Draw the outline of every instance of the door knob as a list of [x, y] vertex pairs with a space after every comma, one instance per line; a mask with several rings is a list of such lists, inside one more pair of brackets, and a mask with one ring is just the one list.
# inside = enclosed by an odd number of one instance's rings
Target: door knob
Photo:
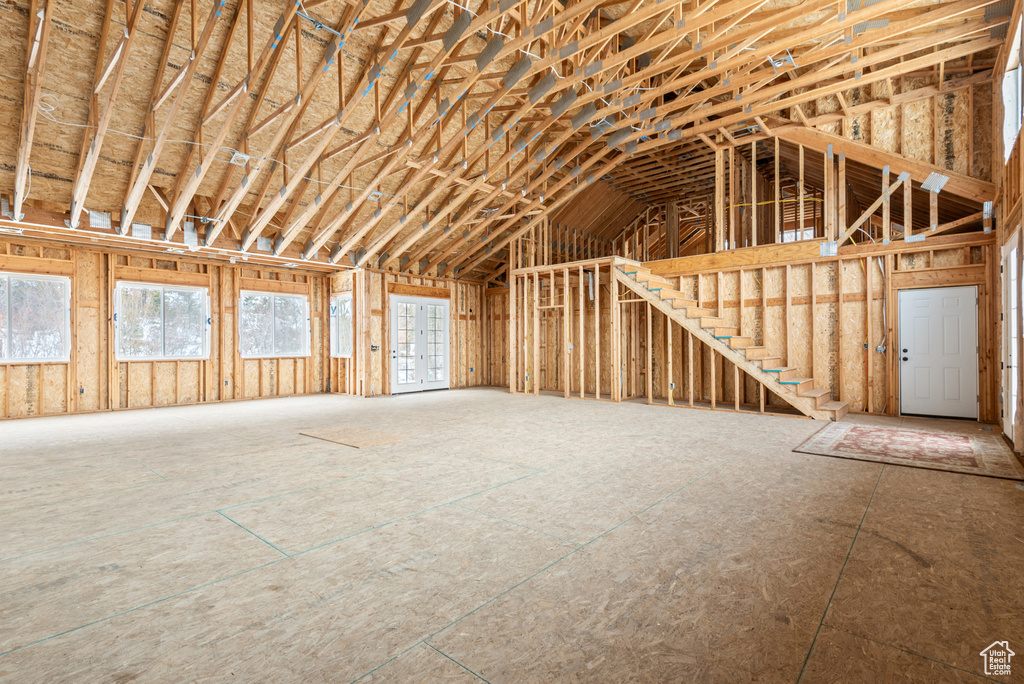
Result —
[[907, 353], [908, 351], [909, 350], [905, 348], [903, 349], [902, 350], [903, 353]]
[[908, 357], [904, 356], [903, 358], [902, 356], [902, 361], [907, 361], [908, 359]]

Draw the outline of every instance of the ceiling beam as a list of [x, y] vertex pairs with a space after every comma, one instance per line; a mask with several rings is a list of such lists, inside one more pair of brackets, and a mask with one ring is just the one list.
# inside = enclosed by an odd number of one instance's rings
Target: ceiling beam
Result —
[[28, 191], [29, 178], [31, 171], [29, 164], [39, 109], [38, 105], [42, 84], [42, 75], [47, 55], [53, 8], [50, 0], [43, 0], [42, 5], [37, 5], [36, 0], [32, 0], [30, 4], [26, 61], [26, 71], [24, 82], [20, 138], [17, 150], [17, 160], [15, 169], [13, 215], [19, 221], [23, 214], [22, 208]]

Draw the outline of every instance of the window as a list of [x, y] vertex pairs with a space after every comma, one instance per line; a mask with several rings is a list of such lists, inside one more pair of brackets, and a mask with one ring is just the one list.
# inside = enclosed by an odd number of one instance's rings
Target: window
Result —
[[351, 358], [353, 349], [352, 294], [342, 294], [331, 298], [330, 309], [330, 325], [331, 357]]
[[445, 341], [444, 337], [445, 327], [445, 307], [438, 305], [428, 305], [427, 333], [428, 337], [427, 346], [427, 360], [428, 382], [443, 380], [444, 376]]
[[814, 239], [815, 235], [815, 229], [813, 228], [805, 228], [804, 230], [800, 231], [796, 229], [783, 231], [782, 238], [782, 243], [789, 243], [804, 240]]
[[305, 296], [263, 293], [259, 292], [242, 292], [240, 302], [239, 331], [239, 345], [241, 356], [245, 358], [287, 357], [310, 356], [308, 300]]
[[1022, 106], [1024, 102], [1022, 96], [1022, 71], [1020, 55], [1021, 23], [1019, 22], [1013, 39], [1002, 84], [1002, 96], [1004, 108], [1003, 134], [1004, 152], [1004, 161], [1008, 160], [1012, 152], [1014, 144], [1022, 126]]
[[119, 282], [115, 289], [115, 327], [116, 359], [121, 360], [189, 360], [209, 358], [209, 300], [206, 288]]
[[65, 277], [41, 276], [0, 273], [0, 362], [15, 363], [42, 362], [68, 362], [70, 358], [70, 279]]
[[398, 335], [396, 359], [397, 363], [397, 383], [402, 384], [415, 383], [416, 331], [416, 317], [415, 304], [408, 302], [399, 302], [397, 306], [397, 331]]
[[1019, 63], [1017, 67], [1005, 73], [1002, 86], [1004, 109], [1003, 135], [1004, 149], [1004, 162], [1009, 159], [1022, 124], [1021, 99], [1021, 67]]

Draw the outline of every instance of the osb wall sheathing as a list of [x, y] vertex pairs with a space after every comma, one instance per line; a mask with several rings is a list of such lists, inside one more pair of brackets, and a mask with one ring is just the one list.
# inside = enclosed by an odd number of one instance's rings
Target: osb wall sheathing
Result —
[[[981, 420], [997, 420], [998, 365], [994, 360], [998, 347], [997, 298], [992, 295], [998, 265], [992, 238], [977, 234], [937, 238], [932, 247], [901, 248], [907, 252], [878, 256], [837, 258], [709, 272], [682, 275], [681, 292], [701, 292], [695, 299], [711, 310], [718, 309], [727, 326], [739, 326], [741, 335], [753, 337], [753, 344], [767, 347], [769, 356], [781, 358], [781, 365], [797, 368], [799, 377], [813, 377], [816, 388], [830, 390], [833, 399], [849, 402], [851, 411], [891, 414], [899, 413], [897, 296], [900, 289], [952, 285], [977, 285], [979, 289], [979, 376]], [[732, 406], [738, 390], [741, 404], [758, 405], [758, 385], [747, 377], [736, 390], [733, 367], [716, 355], [713, 386], [709, 351], [694, 353], [695, 401], [709, 401], [712, 387], [718, 402]], [[676, 324], [673, 329], [673, 376], [676, 382], [675, 403], [686, 397], [687, 357], [678, 351], [686, 331]], [[666, 358], [659, 313], [653, 319], [654, 399], [665, 399], [662, 368]], [[786, 402], [768, 393], [767, 406], [783, 406]], [[741, 281], [743, 312], [739, 318]], [[870, 281], [870, 306], [866, 293]], [[884, 343], [885, 353], [876, 351]]]
[[[483, 334], [484, 338], [483, 352], [486, 358], [482, 363], [485, 373], [483, 384], [491, 386], [509, 387], [508, 357], [509, 353], [509, 289], [504, 287], [492, 287], [485, 290]], [[574, 333], [573, 342], [575, 344], [576, 335]], [[578, 367], [574, 372], [578, 372]]]
[[[185, 258], [160, 258], [24, 241], [0, 240], [0, 271], [60, 275], [71, 278], [72, 334], [72, 359], [70, 363], [24, 364], [0, 364], [0, 418], [6, 418], [199, 403], [320, 392], [324, 387], [326, 356], [326, 277], [318, 275], [230, 265]], [[210, 359], [201, 361], [117, 362], [113, 354], [111, 317], [113, 290], [119, 278], [173, 284], [177, 279], [197, 276], [207, 278], [210, 298]], [[295, 359], [240, 360], [236, 346], [236, 302], [243, 277], [252, 289], [272, 291], [278, 287], [300, 288], [311, 293], [312, 356]]]
[[[992, 153], [993, 127], [993, 87], [987, 64], [995, 57], [995, 50], [945, 63], [941, 79], [948, 91], [936, 93], [940, 78], [938, 68], [930, 74], [919, 73], [842, 91], [847, 107], [868, 106], [870, 111], [849, 117], [842, 117], [842, 107], [837, 96], [822, 97], [801, 106], [807, 117], [833, 115], [833, 119], [815, 126], [820, 130], [861, 142], [916, 160], [934, 164], [941, 168], [993, 182]], [[906, 59], [913, 59], [918, 54], [909, 54]]]

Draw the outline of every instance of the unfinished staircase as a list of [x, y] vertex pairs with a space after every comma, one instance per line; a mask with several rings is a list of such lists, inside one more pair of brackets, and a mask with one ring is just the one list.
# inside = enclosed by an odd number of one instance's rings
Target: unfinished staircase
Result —
[[613, 270], [616, 279], [725, 358], [805, 415], [822, 420], [840, 420], [848, 412], [848, 403], [833, 401], [829, 390], [815, 388], [814, 378], [799, 377], [798, 369], [782, 366], [782, 358], [769, 356], [767, 347], [755, 346], [752, 337], [741, 335], [738, 328], [729, 326], [712, 308], [698, 306], [698, 302], [689, 299], [682, 293], [674, 289], [670, 281], [654, 274], [638, 262], [617, 258]]

